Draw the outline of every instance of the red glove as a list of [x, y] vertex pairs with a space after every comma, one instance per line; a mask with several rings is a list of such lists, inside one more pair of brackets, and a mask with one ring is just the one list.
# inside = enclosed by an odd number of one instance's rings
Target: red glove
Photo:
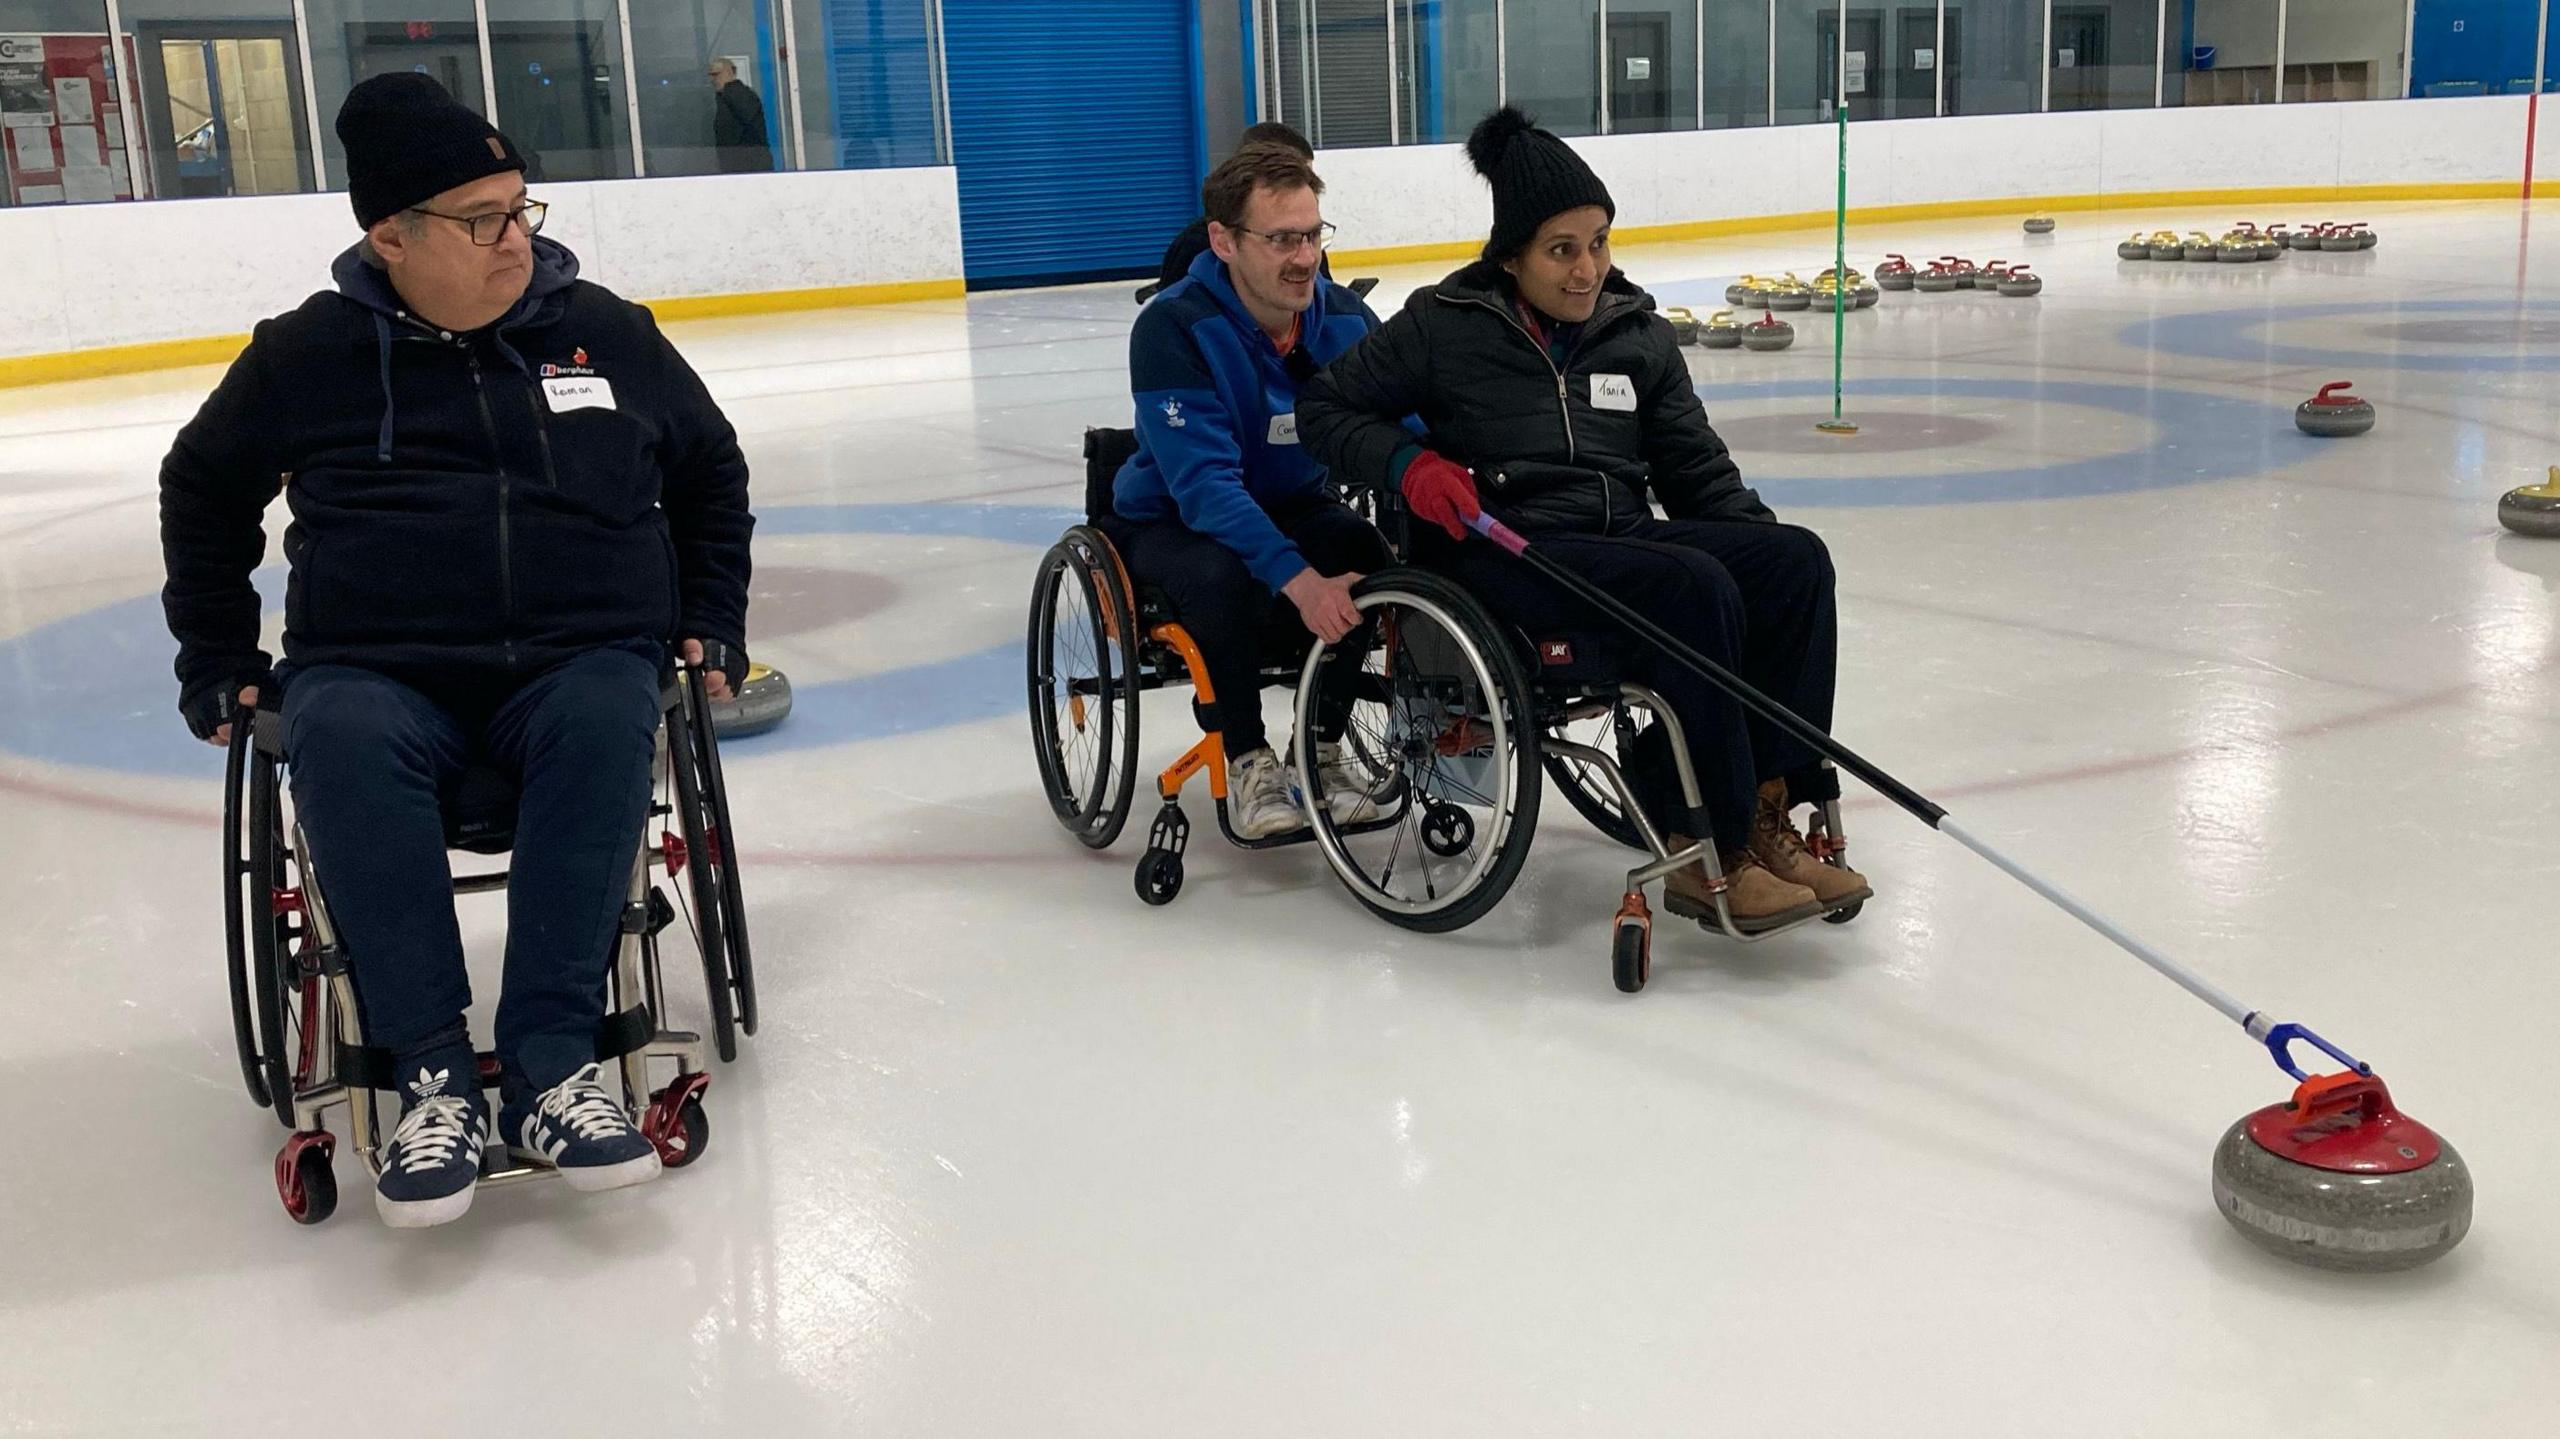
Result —
[[1427, 449], [1407, 464], [1400, 481], [1400, 489], [1412, 515], [1441, 527], [1454, 540], [1464, 540], [1468, 523], [1482, 512], [1473, 477], [1465, 467]]

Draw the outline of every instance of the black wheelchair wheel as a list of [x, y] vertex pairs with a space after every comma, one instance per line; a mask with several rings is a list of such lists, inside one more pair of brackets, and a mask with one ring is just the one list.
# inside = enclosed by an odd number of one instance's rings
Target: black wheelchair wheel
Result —
[[[694, 927], [700, 948], [715, 1051], [722, 1062], [734, 1061], [736, 1053], [736, 1028], [722, 911], [724, 904], [716, 866], [711, 860], [711, 846], [697, 749], [682, 736], [670, 735], [668, 754], [674, 782], [676, 815], [686, 852], [684, 874], [691, 892]], [[685, 727], [708, 724], [707, 710], [693, 709], [681, 719]], [[698, 691], [689, 685], [684, 703], [689, 710]]]
[[[695, 748], [707, 814], [710, 856], [715, 868], [722, 909], [721, 924], [726, 946], [727, 970], [738, 1028], [750, 1037], [757, 1031], [758, 1015], [750, 946], [739, 875], [740, 853], [733, 827], [715, 726], [690, 717], [685, 726]], [[695, 703], [690, 714], [697, 717], [709, 714], [709, 696], [699, 672], [688, 672]]]
[[1135, 780], [1139, 718], [1134, 602], [1110, 542], [1089, 526], [1070, 528], [1043, 558], [1034, 587], [1026, 639], [1026, 673], [1031, 731], [1044, 792], [1059, 822], [1085, 846], [1099, 850], [1113, 844], [1127, 820]]
[[[1327, 803], [1309, 806], [1317, 843], [1337, 876], [1362, 905], [1398, 927], [1443, 933], [1475, 922], [1499, 903], [1526, 862], [1541, 796], [1538, 725], [1528, 679], [1507, 633], [1462, 589], [1434, 574], [1398, 567], [1367, 577], [1352, 595], [1371, 623], [1343, 642], [1367, 646], [1362, 672], [1349, 683], [1347, 738], [1358, 752], [1383, 758], [1372, 795], [1379, 818], [1349, 827], [1337, 824]], [[1301, 673], [1296, 696], [1295, 776], [1306, 793], [1318, 793], [1316, 756], [1324, 667], [1335, 646], [1313, 645]]]
[[279, 911], [274, 896], [288, 886], [279, 767], [265, 756], [253, 755], [248, 768], [246, 918], [250, 949], [252, 993], [258, 1028], [256, 1044], [268, 1105], [288, 1129], [294, 1128], [295, 1079], [290, 1063], [295, 1046], [288, 1018], [296, 982], [290, 971], [294, 933], [290, 915]]
[[1621, 923], [1614, 930], [1612, 944], [1613, 981], [1619, 991], [1630, 994], [1642, 991], [1649, 980], [1649, 926], [1633, 923]]
[[245, 1086], [254, 1104], [263, 1109], [272, 1103], [260, 1056], [252, 999], [248, 895], [255, 882], [246, 854], [249, 768], [268, 763], [252, 751], [251, 716], [242, 715], [235, 721], [226, 757], [223, 863], [223, 888], [228, 987], [237, 1054]]
[[[1547, 774], [1572, 808], [1606, 838], [1630, 849], [1648, 851], [1644, 837], [1606, 776], [1586, 759], [1548, 749], [1541, 756]], [[1556, 729], [1557, 737], [1580, 743], [1612, 755], [1623, 772], [1629, 768], [1636, 736], [1650, 721], [1650, 716], [1619, 701], [1606, 714], [1571, 720]]]

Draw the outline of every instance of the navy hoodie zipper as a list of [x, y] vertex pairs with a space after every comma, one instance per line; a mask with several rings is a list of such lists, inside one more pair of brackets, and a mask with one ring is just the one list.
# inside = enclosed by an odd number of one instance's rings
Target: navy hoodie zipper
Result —
[[476, 354], [462, 341], [477, 404], [491, 447], [498, 485], [498, 537], [502, 606], [502, 656], [511, 670], [515, 661], [513, 638], [515, 614], [512, 581], [511, 486], [498, 431], [486, 392], [481, 365]]

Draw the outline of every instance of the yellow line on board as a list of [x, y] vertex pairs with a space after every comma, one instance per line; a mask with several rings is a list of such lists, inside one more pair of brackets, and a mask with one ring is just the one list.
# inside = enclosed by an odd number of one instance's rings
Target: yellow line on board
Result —
[[[2212, 205], [2264, 205], [2385, 201], [2515, 199], [2520, 186], [2514, 181], [2207, 189], [2036, 196], [1852, 207], [1846, 216], [1851, 223], [1898, 223], [2002, 214], [2147, 208], [2188, 208]], [[1626, 225], [1613, 230], [1613, 238], [1620, 243], [1660, 243], [1810, 228], [1833, 223], [1834, 211], [1818, 210], [1648, 225]], [[1361, 249], [1337, 249], [1329, 255], [1335, 268], [1471, 258], [1481, 252], [1481, 239]]]
[[[249, 335], [234, 334], [0, 358], [0, 388], [64, 382], [188, 366], [228, 364], [247, 346]], [[953, 279], [692, 296], [643, 301], [660, 321], [687, 320], [964, 297], [964, 281]]]

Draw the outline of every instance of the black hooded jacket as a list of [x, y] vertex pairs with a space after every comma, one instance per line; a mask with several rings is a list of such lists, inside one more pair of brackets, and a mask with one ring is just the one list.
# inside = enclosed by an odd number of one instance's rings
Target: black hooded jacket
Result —
[[1419, 448], [1401, 419], [1417, 414], [1428, 428], [1430, 448], [1476, 471], [1481, 501], [1496, 517], [1524, 533], [1624, 534], [1656, 498], [1672, 518], [1773, 520], [1708, 422], [1670, 323], [1653, 312], [1651, 298], [1613, 269], [1595, 310], [1560, 363], [1521, 321], [1510, 277], [1482, 260], [1413, 295], [1404, 308], [1302, 390], [1297, 407], [1299, 441], [1340, 483], [1392, 489]]
[[524, 298], [494, 326], [468, 336], [442, 333], [407, 312], [386, 278], [351, 249], [333, 267], [338, 287], [258, 326], [250, 345], [177, 439], [160, 477], [165, 614], [176, 639], [182, 701], [209, 686], [250, 680], [267, 668], [251, 574], [265, 553], [264, 511], [281, 489], [290, 511], [284, 653], [293, 664], [349, 663], [430, 682], [522, 679], [586, 649], [622, 642], [703, 638], [743, 648], [751, 531], [746, 466], [729, 422], [645, 309], [578, 278], [575, 256], [551, 240], [535, 240], [535, 272]]

